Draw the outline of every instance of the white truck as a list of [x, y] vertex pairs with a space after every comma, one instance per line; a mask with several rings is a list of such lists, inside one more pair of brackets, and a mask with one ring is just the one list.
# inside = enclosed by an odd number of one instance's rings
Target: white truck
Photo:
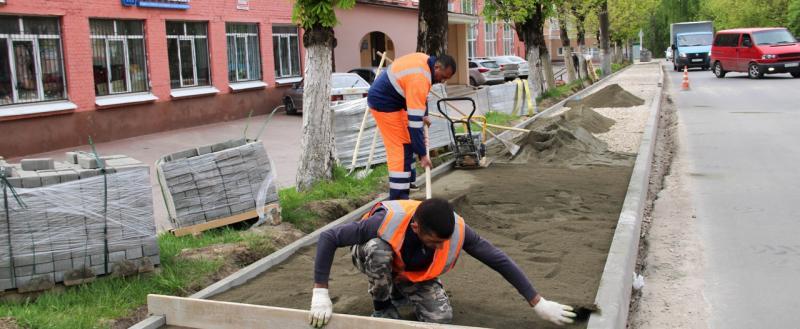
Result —
[[698, 67], [704, 70], [710, 69], [710, 54], [714, 30], [712, 21], [701, 21], [699, 22], [691, 22], [673, 23], [670, 27], [670, 38], [674, 70], [678, 71], [686, 67]]

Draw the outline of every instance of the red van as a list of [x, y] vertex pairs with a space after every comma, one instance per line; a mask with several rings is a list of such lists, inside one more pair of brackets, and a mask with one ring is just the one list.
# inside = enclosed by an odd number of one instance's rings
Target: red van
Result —
[[718, 78], [722, 78], [729, 72], [747, 72], [749, 77], [755, 79], [761, 78], [764, 74], [789, 73], [795, 78], [800, 78], [800, 45], [786, 28], [749, 28], [741, 29], [724, 30], [717, 32], [711, 50], [711, 61], [714, 73]]

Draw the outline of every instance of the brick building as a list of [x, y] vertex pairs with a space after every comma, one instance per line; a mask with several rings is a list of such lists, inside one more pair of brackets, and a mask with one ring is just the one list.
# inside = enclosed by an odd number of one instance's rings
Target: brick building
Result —
[[7, 0], [0, 3], [0, 147], [0, 155], [8, 157], [85, 144], [91, 135], [95, 141], [106, 141], [244, 117], [253, 109], [257, 113], [264, 113], [280, 103], [283, 87], [300, 80], [302, 69], [301, 31], [291, 23], [291, 4], [289, 0], [267, 1], [245, 0], [91, 0], [77, 1]]

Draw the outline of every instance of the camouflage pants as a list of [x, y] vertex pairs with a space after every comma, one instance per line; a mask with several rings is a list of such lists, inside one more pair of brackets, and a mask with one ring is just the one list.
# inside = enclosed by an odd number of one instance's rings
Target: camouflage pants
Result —
[[379, 238], [375, 238], [363, 244], [351, 247], [351, 254], [354, 266], [368, 276], [369, 286], [368, 291], [374, 300], [384, 301], [390, 298], [397, 299], [405, 297], [413, 304], [416, 316], [419, 321], [435, 323], [450, 323], [453, 315], [449, 299], [441, 282], [438, 278], [422, 282], [413, 282], [394, 280], [392, 270], [393, 253], [390, 245]]

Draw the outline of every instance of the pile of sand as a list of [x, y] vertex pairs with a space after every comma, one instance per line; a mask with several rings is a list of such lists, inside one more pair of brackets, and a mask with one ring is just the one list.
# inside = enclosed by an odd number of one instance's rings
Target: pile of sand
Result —
[[516, 156], [511, 156], [496, 146], [490, 149], [490, 156], [496, 158], [495, 163], [508, 163], [523, 164], [533, 160], [538, 163], [543, 164], [573, 166], [596, 165], [630, 165], [634, 159], [630, 156], [608, 151], [608, 145], [593, 135], [607, 132], [615, 124], [614, 120], [605, 117], [591, 109], [580, 105], [559, 115], [534, 121], [528, 128], [531, 132], [521, 136], [514, 142], [522, 148]]
[[609, 108], [630, 107], [642, 105], [644, 104], [644, 100], [628, 92], [617, 84], [611, 84], [585, 98], [577, 100], [570, 100], [566, 102], [564, 106], [572, 108], [583, 106], [587, 108]]

